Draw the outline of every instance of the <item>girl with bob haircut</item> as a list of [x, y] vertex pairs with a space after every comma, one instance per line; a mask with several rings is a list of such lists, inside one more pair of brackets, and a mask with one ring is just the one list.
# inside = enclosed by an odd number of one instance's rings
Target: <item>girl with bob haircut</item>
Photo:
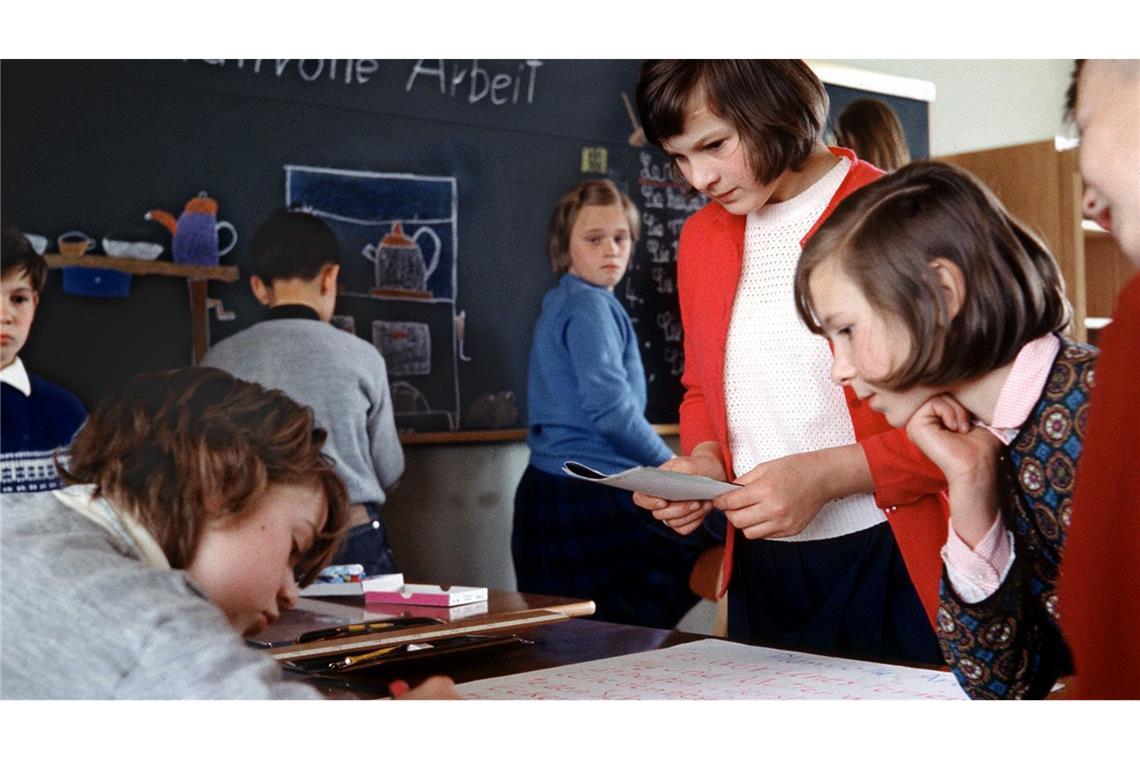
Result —
[[[311, 411], [283, 395], [213, 369], [195, 368], [139, 375], [99, 405], [72, 442], [67, 463], [59, 468], [67, 487], [57, 491], [6, 496], [2, 527], [3, 698], [315, 698], [319, 692], [298, 682], [286, 682], [275, 662], [246, 646], [241, 637], [259, 634], [298, 599], [298, 585], [310, 582], [332, 554], [344, 530], [349, 508], [344, 487], [321, 452], [326, 432], [314, 428]], [[44, 631], [52, 631], [51, 656], [44, 656]]]
[[716, 509], [733, 525], [727, 537], [720, 593], [727, 591], [728, 633], [731, 638], [780, 647], [803, 648], [845, 656], [941, 662], [933, 627], [938, 601], [939, 549], [946, 536], [941, 472], [883, 418], [830, 382], [828, 345], [806, 329], [796, 315], [792, 279], [804, 242], [844, 197], [883, 174], [845, 148], [826, 148], [822, 139], [829, 103], [823, 84], [802, 60], [656, 60], [644, 62], [636, 95], [645, 135], [673, 159], [675, 172], [696, 191], [713, 200], [685, 222], [678, 254], [678, 293], [684, 332], [685, 365], [680, 413], [682, 456], [664, 463], [663, 468], [737, 482], [744, 487], [708, 502], [672, 502], [640, 493], [633, 500], [682, 535], [695, 531]]
[[1038, 698], [1046, 696], [1068, 659], [1056, 605], [1059, 560], [1070, 521], [1075, 469], [1081, 453], [1097, 350], [1060, 335], [1071, 315], [1057, 264], [1042, 242], [1011, 215], [985, 186], [964, 170], [936, 162], [915, 162], [848, 197], [808, 243], [796, 273], [796, 308], [809, 329], [830, 339], [834, 350], [833, 378], [901, 428], [946, 475], [950, 512], [938, 624], [941, 651], [967, 693], [974, 698]]
[[519, 591], [594, 599], [597, 619], [660, 628], [673, 628], [698, 599], [687, 583], [700, 550], [722, 540], [715, 534], [681, 537], [657, 524], [634, 507], [630, 493], [566, 476], [561, 467], [570, 458], [606, 473], [641, 465], [659, 465], [674, 454], [645, 418], [646, 380], [632, 321], [612, 291], [627, 271], [639, 226], [638, 212], [628, 197], [607, 179], [581, 182], [561, 197], [549, 223], [548, 254], [559, 284], [545, 295], [534, 331], [529, 363], [528, 400], [530, 462], [516, 489], [512, 553]]
[[851, 149], [864, 159], [887, 172], [896, 170], [910, 161], [910, 154], [904, 131], [895, 112], [886, 102], [873, 98], [861, 98], [850, 102], [840, 113], [837, 119], [834, 132], [836, 144]]

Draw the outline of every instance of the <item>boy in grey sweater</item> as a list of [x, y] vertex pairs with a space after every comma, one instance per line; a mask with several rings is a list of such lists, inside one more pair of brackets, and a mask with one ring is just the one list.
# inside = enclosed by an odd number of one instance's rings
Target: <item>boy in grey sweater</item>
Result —
[[296, 401], [312, 408], [318, 424], [330, 432], [324, 449], [347, 488], [352, 504], [349, 535], [333, 563], [360, 563], [368, 575], [398, 572], [379, 507], [404, 470], [404, 455], [397, 436], [384, 358], [371, 344], [330, 324], [336, 305], [339, 245], [330, 227], [314, 215], [291, 209], [281, 209], [270, 216], [256, 231], [251, 244], [254, 272], [249, 281], [256, 298], [271, 310], [265, 320], [214, 345], [201, 362], [265, 386], [282, 390]]

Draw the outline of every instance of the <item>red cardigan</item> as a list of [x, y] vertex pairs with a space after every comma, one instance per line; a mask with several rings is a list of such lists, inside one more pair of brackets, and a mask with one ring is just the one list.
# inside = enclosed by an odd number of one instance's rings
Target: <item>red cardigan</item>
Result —
[[1099, 342], [1100, 352], [1083, 449], [1078, 465], [1071, 523], [1060, 566], [1059, 613], [1062, 629], [1073, 653], [1078, 697], [1097, 699], [1140, 699], [1140, 460], [1140, 403], [1137, 399], [1136, 362], [1140, 357], [1140, 275], [1133, 276], [1119, 297], [1111, 325], [1105, 329]]
[[[687, 220], [681, 234], [678, 261], [678, 291], [684, 335], [685, 367], [681, 380], [686, 390], [680, 406], [681, 445], [686, 454], [703, 441], [717, 441], [730, 478], [735, 477], [728, 443], [723, 374], [726, 341], [743, 260], [743, 243], [746, 217], [731, 214], [715, 203], [710, 203]], [[940, 550], [945, 541], [949, 510], [943, 494], [946, 483], [941, 472], [909, 441], [904, 430], [892, 428], [883, 417], [858, 400], [849, 387], [844, 389], [857, 441], [863, 446], [875, 485], [875, 502], [885, 510], [911, 577], [932, 623], [937, 613], [941, 565]], [[844, 148], [829, 148], [833, 154], [849, 158], [854, 163], [824, 213], [809, 232], [805, 241], [848, 193], [882, 176], [882, 172]], [[735, 531], [728, 530], [720, 596], [726, 591], [732, 570], [732, 551]]]

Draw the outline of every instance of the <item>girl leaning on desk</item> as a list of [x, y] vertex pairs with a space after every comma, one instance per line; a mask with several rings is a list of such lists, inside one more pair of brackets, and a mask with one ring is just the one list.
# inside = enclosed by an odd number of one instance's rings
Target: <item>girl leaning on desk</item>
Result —
[[[346, 525], [348, 504], [344, 487], [320, 452], [326, 432], [314, 428], [312, 413], [283, 395], [213, 369], [193, 368], [138, 376], [98, 407], [77, 435], [60, 470], [67, 487], [56, 491], [5, 496], [2, 526], [2, 614], [4, 625], [0, 671], [0, 695], [4, 698], [152, 699], [157, 698], [315, 698], [320, 695], [309, 686], [284, 680], [279, 667], [268, 657], [246, 646], [241, 636], [261, 632], [298, 599], [298, 583], [311, 580], [337, 547]], [[424, 698], [456, 696], [451, 680], [436, 676], [403, 696]]]

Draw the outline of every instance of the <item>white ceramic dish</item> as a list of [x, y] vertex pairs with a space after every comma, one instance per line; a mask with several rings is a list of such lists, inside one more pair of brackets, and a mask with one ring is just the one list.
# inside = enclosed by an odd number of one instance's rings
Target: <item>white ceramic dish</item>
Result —
[[108, 256], [118, 258], [126, 258], [142, 260], [153, 260], [158, 258], [164, 250], [162, 245], [155, 243], [140, 241], [123, 241], [104, 238], [102, 242], [103, 250]]
[[46, 237], [37, 234], [29, 233], [25, 233], [25, 236], [37, 254], [43, 254], [47, 247], [48, 241]]

